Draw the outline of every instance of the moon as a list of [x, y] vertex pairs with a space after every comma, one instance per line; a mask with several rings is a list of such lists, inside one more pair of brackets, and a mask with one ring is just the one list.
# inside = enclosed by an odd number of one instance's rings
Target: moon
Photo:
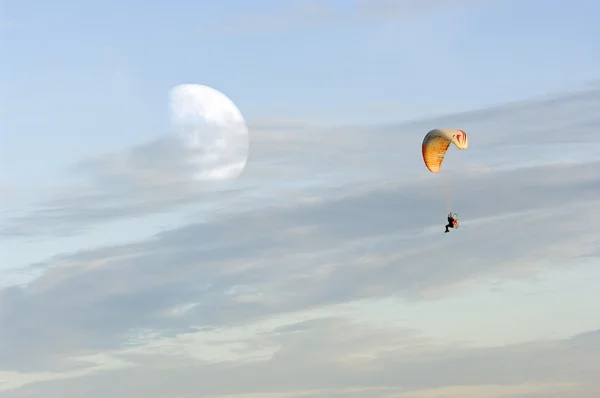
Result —
[[182, 84], [171, 88], [169, 98], [171, 120], [176, 137], [189, 155], [189, 160], [194, 168], [194, 176], [197, 180], [206, 181], [228, 181], [237, 179], [244, 170], [248, 159], [249, 141], [248, 129], [242, 114], [236, 105], [225, 95], [219, 91], [207, 86], [196, 84]]

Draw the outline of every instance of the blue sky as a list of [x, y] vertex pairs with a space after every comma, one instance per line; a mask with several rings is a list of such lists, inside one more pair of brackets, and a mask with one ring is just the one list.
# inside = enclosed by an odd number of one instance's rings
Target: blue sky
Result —
[[[324, 2], [313, 16], [303, 13], [302, 2], [208, 2], [177, 1], [168, 3], [126, 2], [53, 2], [7, 1], [3, 19], [10, 27], [3, 30], [3, 54], [9, 60], [1, 77], [5, 101], [3, 123], [3, 156], [13, 170], [20, 169], [22, 176], [3, 171], [3, 180], [29, 181], [27, 176], [44, 178], [72, 156], [123, 148], [167, 130], [166, 95], [171, 86], [185, 82], [203, 83], [224, 92], [241, 108], [247, 119], [294, 118], [338, 123], [396, 121], [524, 98], [581, 83], [598, 76], [598, 28], [593, 19], [598, 6], [591, 0], [567, 4], [559, 1], [478, 1], [425, 7], [413, 17], [381, 19], [359, 15], [347, 2]], [[367, 2], [367, 8], [378, 8], [378, 2]]]
[[[0, 194], [0, 397], [200, 396], [214, 398], [338, 398], [433, 398], [474, 395], [483, 398], [586, 398], [600, 393], [592, 370], [600, 367], [597, 287], [600, 239], [597, 232], [600, 141], [598, 134], [600, 28], [594, 18], [600, 11], [596, 1], [394, 1], [122, 2], [6, 1], [0, 22], [4, 60], [1, 67]], [[246, 173], [227, 191], [205, 191], [177, 175], [179, 157], [161, 144], [169, 132], [168, 91], [178, 83], [201, 83], [222, 91], [237, 104], [248, 123], [251, 146]], [[448, 153], [444, 182], [425, 172], [419, 148], [425, 132], [436, 127], [462, 128], [470, 135], [470, 149]], [[461, 216], [461, 229], [444, 235], [444, 185], [451, 183], [455, 209]]]

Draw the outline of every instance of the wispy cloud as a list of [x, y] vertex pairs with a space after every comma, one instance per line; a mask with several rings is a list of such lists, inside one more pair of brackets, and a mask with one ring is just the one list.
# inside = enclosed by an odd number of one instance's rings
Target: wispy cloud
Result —
[[36, 234], [69, 235], [108, 221], [172, 211], [188, 205], [217, 201], [221, 210], [239, 208], [240, 202], [252, 206], [247, 199], [258, 196], [275, 198], [287, 190], [291, 201], [302, 200], [298, 194], [317, 195], [326, 180], [334, 186], [363, 182], [406, 181], [423, 174], [418, 146], [425, 132], [434, 126], [458, 126], [472, 133], [475, 150], [462, 153], [455, 160], [468, 173], [496, 166], [515, 167], [542, 161], [577, 161], [581, 159], [599, 160], [595, 110], [600, 104], [600, 89], [590, 88], [554, 98], [528, 101], [399, 125], [324, 127], [294, 120], [278, 120], [256, 123], [250, 127], [251, 149], [246, 170], [236, 185], [199, 184], [193, 178], [195, 171], [185, 160], [187, 156], [172, 139], [164, 136], [123, 153], [108, 154], [79, 162], [68, 171], [79, 183], [58, 188], [56, 195], [35, 203], [31, 213], [8, 218], [1, 230], [5, 237]]
[[[183, 332], [193, 327], [220, 327], [278, 314], [361, 299], [399, 294], [408, 299], [437, 299], [446, 295], [450, 287], [488, 276], [504, 276], [525, 271], [534, 272], [543, 258], [545, 264], [557, 266], [584, 256], [595, 255], [600, 242], [594, 231], [600, 219], [593, 210], [598, 204], [597, 187], [600, 182], [598, 175], [588, 171], [598, 167], [598, 163], [567, 167], [544, 167], [469, 178], [458, 187], [457, 201], [463, 209], [464, 223], [459, 235], [443, 238], [438, 199], [429, 188], [420, 184], [373, 189], [366, 192], [347, 193], [346, 197], [284, 208], [248, 212], [212, 223], [191, 225], [160, 234], [148, 241], [62, 256], [34, 265], [46, 270], [43, 276], [24, 287], [13, 287], [2, 292], [0, 319], [5, 326], [0, 333], [3, 340], [12, 342], [3, 352], [0, 360], [12, 365], [27, 358], [25, 363], [33, 367], [35, 357], [42, 358], [44, 352], [64, 355], [63, 350], [99, 349], [117, 346], [132, 328], [149, 329], [168, 334]], [[187, 304], [194, 304], [180, 320], [165, 314], [170, 308]], [[57, 334], [67, 336], [69, 330], [78, 337], [48, 346], [45, 342]], [[458, 243], [461, 247], [452, 263], [445, 261]], [[71, 319], [57, 325], [52, 319]], [[34, 327], [40, 322], [48, 325], [41, 330]], [[22, 318], [23, 311], [36, 316]], [[513, 191], [509, 199], [502, 193]]]
[[20, 25], [14, 22], [10, 22], [5, 20], [0, 20], [0, 30], [13, 30], [18, 28], [19, 26]]
[[[74, 169], [81, 174], [83, 184], [66, 187], [61, 194], [38, 203], [40, 209], [5, 224], [4, 236], [72, 233], [107, 221], [182, 209], [183, 205], [229, 206], [219, 211], [211, 207], [206, 217], [138, 241], [64, 253], [29, 266], [41, 275], [25, 284], [0, 289], [0, 391], [10, 397], [146, 396], [261, 397], [443, 397], [452, 395], [486, 397], [590, 397], [600, 392], [594, 377], [600, 367], [600, 335], [597, 331], [567, 339], [525, 332], [533, 318], [518, 326], [520, 343], [492, 347], [469, 338], [446, 341], [432, 336], [432, 330], [442, 330], [463, 307], [455, 303], [451, 313], [431, 312], [418, 327], [401, 318], [425, 303], [449, 301], [477, 287], [507, 281], [528, 281], [554, 273], [559, 284], [573, 274], [594, 282], [584, 262], [598, 259], [600, 160], [583, 152], [598, 142], [595, 127], [600, 90], [593, 88], [567, 95], [389, 127], [321, 128], [294, 121], [260, 125], [253, 130], [249, 169], [236, 187], [224, 192], [195, 189], [175, 150], [159, 140], [131, 151], [81, 162]], [[427, 129], [440, 126], [459, 126], [471, 133], [471, 149], [449, 154], [445, 168], [453, 186], [453, 201], [462, 218], [461, 229], [444, 235], [444, 196], [441, 181], [423, 170], [418, 147]], [[475, 299], [465, 331], [489, 328], [480, 321], [486, 305]], [[591, 312], [600, 309], [592, 299], [588, 304]], [[393, 305], [385, 307], [379, 301], [390, 299]], [[378, 316], [387, 320], [379, 324], [371, 320]]]
[[272, 397], [306, 397], [317, 398], [350, 396], [355, 398], [446, 397], [456, 393], [462, 396], [491, 398], [524, 396], [554, 398], [566, 395], [576, 397], [595, 396], [599, 391], [591, 371], [599, 366], [598, 333], [576, 336], [572, 339], [492, 348], [437, 346], [425, 343], [417, 336], [395, 329], [380, 330], [330, 317], [299, 325], [292, 331], [269, 330], [252, 339], [236, 341], [229, 349], [239, 353], [257, 351], [257, 347], [268, 348], [272, 353], [267, 357], [257, 357], [247, 362], [214, 363], [200, 358], [202, 350], [221, 346], [217, 341], [205, 341], [203, 346], [201, 335], [135, 350], [123, 350], [104, 357], [88, 359], [92, 369], [104, 366], [107, 370], [80, 378], [82, 371], [70, 370], [73, 378], [65, 380], [55, 373], [57, 380], [31, 384], [22, 389], [9, 391], [10, 396], [19, 397], [44, 393], [52, 397], [61, 395], [66, 398], [82, 396], [145, 396], [152, 397], [175, 396], [200, 396], [225, 398]]
[[379, 20], [400, 20], [416, 16], [430, 12], [434, 12], [464, 5], [471, 5], [484, 2], [480, 0], [426, 0], [422, 1], [416, 0], [356, 0], [356, 12], [364, 18]]
[[239, 15], [223, 25], [220, 30], [230, 34], [239, 33], [261, 33], [302, 28], [316, 28], [336, 26], [341, 26], [351, 23], [360, 23], [379, 22], [385, 20], [402, 20], [453, 7], [482, 3], [482, 0], [431, 0], [427, 1], [409, 0], [358, 0], [353, 2], [341, 3], [337, 1], [324, 0], [326, 1], [290, 1], [281, 3], [279, 9], [268, 11], [247, 13]]

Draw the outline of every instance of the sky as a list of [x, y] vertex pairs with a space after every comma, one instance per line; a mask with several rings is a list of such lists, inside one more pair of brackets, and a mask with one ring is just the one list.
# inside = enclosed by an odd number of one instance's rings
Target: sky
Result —
[[[155, 2], [3, 0], [1, 11], [0, 112], [0, 397], [295, 398], [588, 398], [600, 395], [600, 304], [597, 287], [600, 280], [600, 172], [599, 106], [600, 28], [595, 20], [600, 4], [594, 1], [531, 1], [423, 0]], [[206, 189], [182, 172], [180, 155], [169, 148], [168, 90], [180, 83], [204, 84], [221, 91], [236, 103], [248, 124], [251, 152], [243, 175], [225, 189]], [[450, 150], [440, 175], [432, 175], [424, 167], [419, 146], [426, 132], [437, 127], [461, 128], [469, 134], [469, 150]], [[460, 229], [443, 234], [448, 198], [461, 220]]]

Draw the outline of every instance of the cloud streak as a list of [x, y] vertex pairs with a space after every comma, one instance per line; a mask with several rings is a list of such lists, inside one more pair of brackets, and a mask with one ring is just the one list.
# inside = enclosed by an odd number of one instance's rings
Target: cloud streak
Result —
[[[41, 275], [25, 284], [0, 289], [0, 393], [9, 397], [37, 396], [70, 398], [83, 396], [210, 397], [443, 397], [451, 395], [487, 397], [589, 397], [600, 392], [594, 377], [600, 367], [600, 334], [596, 330], [567, 339], [563, 336], [492, 347], [473, 341], [438, 341], [430, 331], [444, 329], [441, 312], [422, 315], [431, 326], [429, 331], [399, 320], [400, 313], [431, 302], [449, 302], [478, 286], [509, 281], [530, 281], [555, 272], [559, 286], [565, 275], [586, 274], [585, 261], [597, 261], [600, 237], [597, 233], [600, 178], [600, 160], [579, 150], [596, 144], [594, 104], [600, 101], [600, 91], [592, 88], [563, 96], [390, 127], [319, 128], [291, 122], [288, 129], [264, 124], [254, 130], [247, 174], [226, 192], [196, 188], [174, 149], [159, 141], [129, 151], [82, 162], [74, 168], [82, 177], [82, 185], [68, 186], [61, 194], [40, 202], [38, 210], [4, 224], [3, 235], [73, 234], [103, 222], [178, 210], [201, 200], [209, 216], [157, 233], [148, 239], [60, 254], [29, 266]], [[418, 146], [427, 129], [442, 126], [459, 126], [472, 134], [470, 150], [450, 153], [444, 166], [453, 188], [453, 202], [462, 219], [461, 229], [444, 235], [444, 181], [423, 171]], [[404, 310], [386, 312], [381, 326], [371, 320], [383, 306], [371, 304], [389, 299]], [[481, 328], [476, 314], [464, 330]], [[544, 153], [549, 161], [532, 164], [530, 159]]]
[[543, 160], [572, 162], [581, 159], [600, 159], [600, 147], [596, 135], [594, 110], [600, 105], [600, 90], [592, 88], [557, 97], [525, 102], [405, 124], [382, 127], [353, 127], [333, 128], [305, 125], [292, 121], [284, 124], [289, 128], [281, 128], [281, 121], [250, 126], [251, 152], [247, 168], [238, 184], [199, 184], [193, 178], [195, 170], [185, 161], [187, 155], [167, 136], [137, 147], [126, 153], [105, 155], [79, 162], [70, 170], [81, 182], [62, 188], [54, 197], [40, 201], [31, 214], [10, 218], [1, 230], [4, 237], [29, 235], [38, 233], [56, 235], [78, 233], [91, 226], [108, 221], [171, 211], [191, 204], [218, 198], [222, 208], [239, 206], [250, 191], [268, 197], [276, 185], [277, 195], [284, 190], [294, 195], [301, 194], [313, 195], [323, 187], [325, 179], [332, 185], [398, 179], [399, 174], [405, 179], [422, 174], [419, 147], [423, 134], [434, 126], [458, 126], [472, 133], [476, 150], [456, 155], [454, 161], [469, 172], [498, 166], [511, 167], [534, 164]]
[[[180, 354], [171, 343], [169, 355], [149, 346], [143, 350], [122, 352], [111, 359], [103, 358], [114, 369], [82, 377], [30, 385], [27, 390], [13, 390], [15, 397], [44, 392], [52, 396], [74, 397], [84, 395], [94, 397], [99, 393], [117, 396], [192, 396], [249, 398], [261, 396], [274, 397], [326, 397], [349, 396], [358, 398], [369, 397], [443, 397], [453, 394], [488, 398], [529, 396], [534, 397], [558, 397], [564, 394], [575, 397], [592, 396], [599, 391], [593, 380], [593, 369], [598, 367], [598, 333], [576, 336], [571, 339], [493, 348], [430, 346], [417, 336], [397, 330], [378, 330], [332, 317], [295, 325], [295, 329], [286, 333], [277, 330], [261, 334], [259, 338], [238, 342], [241, 346], [271, 346], [273, 353], [267, 358], [258, 358], [245, 363], [211, 363], [195, 358], [194, 345], [184, 341]], [[345, 331], [343, 338], [339, 333], [340, 328]]]
[[286, 31], [301, 28], [316, 28], [336, 26], [342, 26], [349, 23], [368, 23], [386, 21], [400, 21], [453, 7], [457, 7], [481, 3], [481, 0], [428, 0], [424, 1], [410, 0], [359, 0], [345, 4], [334, 1], [290, 1], [276, 10], [259, 12], [251, 12], [240, 15], [218, 29], [220, 33], [235, 34], [264, 33], [276, 31]]

